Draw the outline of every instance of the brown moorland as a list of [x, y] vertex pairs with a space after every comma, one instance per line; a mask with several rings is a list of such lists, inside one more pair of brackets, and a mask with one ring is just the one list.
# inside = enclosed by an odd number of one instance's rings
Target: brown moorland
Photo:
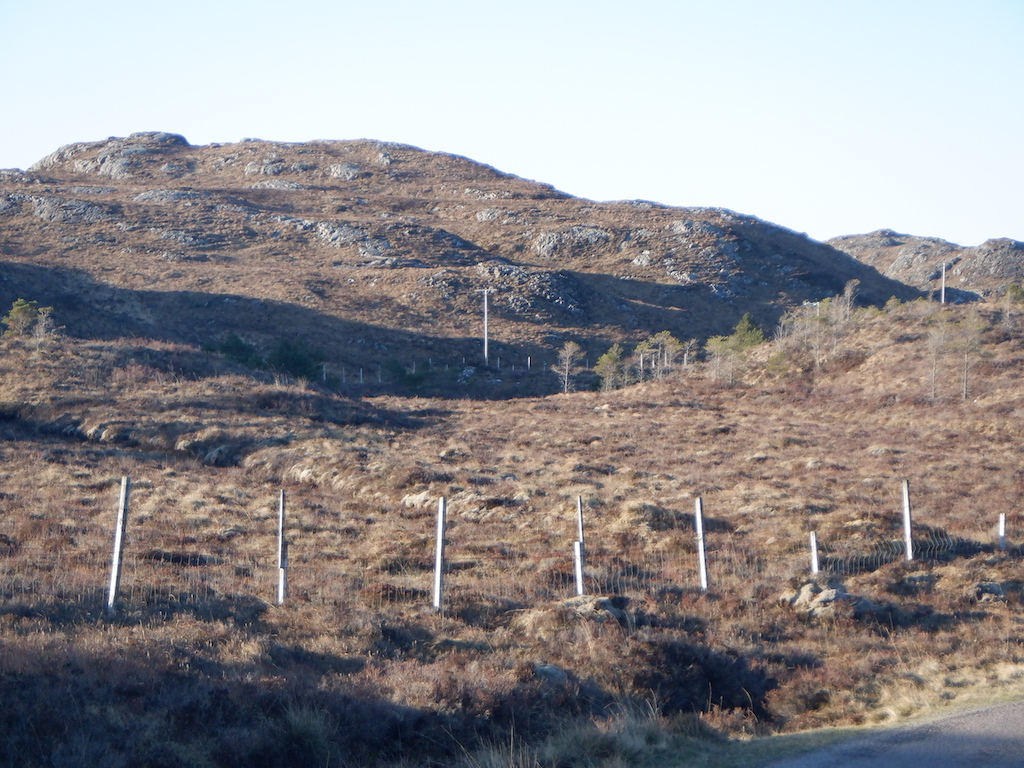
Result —
[[[606, 766], [753, 764], [806, 728], [880, 723], [1021, 690], [1020, 468], [1022, 328], [1019, 285], [998, 285], [989, 303], [944, 307], [831, 247], [754, 218], [716, 209], [674, 209], [640, 201], [594, 204], [461, 158], [373, 141], [192, 146], [175, 134], [147, 133], [62, 148], [26, 172], [0, 171], [0, 308], [10, 307], [0, 351], [0, 763], [15, 765], [284, 766]], [[132, 478], [124, 568], [114, 614], [105, 610], [118, 491], [122, 477]], [[443, 611], [432, 609], [436, 508], [443, 497], [450, 511]], [[275, 605], [278, 499], [286, 492], [290, 595]], [[572, 556], [578, 502], [584, 510], [585, 595], [576, 596]], [[907, 562], [901, 526], [901, 481], [910, 481], [916, 558]], [[700, 589], [693, 509], [702, 501], [710, 588]], [[491, 360], [480, 360], [481, 290], [491, 290]], [[818, 535], [821, 574], [809, 574], [809, 534]], [[551, 370], [570, 342], [580, 346], [558, 375]], [[1004, 513], [1010, 542], [1000, 549], [996, 525]]]
[[[620, 389], [507, 400], [343, 396], [313, 383], [265, 376], [183, 343], [137, 339], [89, 340], [45, 332], [1, 340], [0, 681], [3, 692], [2, 763], [23, 765], [497, 765], [542, 766], [683, 765], [720, 759], [737, 743], [819, 726], [881, 723], [1022, 688], [1020, 536], [1023, 327], [1014, 304], [951, 307], [923, 301], [857, 310], [837, 300], [791, 312], [772, 341], [715, 353], [730, 359], [692, 361]], [[116, 616], [104, 611], [118, 485], [123, 475], [133, 479], [125, 568]], [[440, 614], [430, 606], [436, 506], [442, 496], [449, 504], [447, 588]], [[278, 490], [286, 489], [291, 563], [288, 600], [274, 606]], [[584, 500], [587, 596], [574, 597], [572, 552], [577, 498]], [[901, 480], [913, 490], [916, 559], [907, 563], [901, 546]], [[710, 588], [699, 589], [692, 509], [703, 498]], [[822, 574], [809, 575], [809, 532], [819, 535]], [[1006, 513], [1010, 544], [998, 549], [997, 514]]]

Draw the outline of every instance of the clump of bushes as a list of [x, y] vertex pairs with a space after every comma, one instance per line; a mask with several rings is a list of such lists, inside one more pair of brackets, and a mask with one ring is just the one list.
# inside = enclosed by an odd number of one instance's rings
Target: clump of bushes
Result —
[[283, 339], [277, 341], [265, 357], [261, 355], [256, 347], [236, 334], [230, 334], [225, 340], [215, 347], [216, 351], [233, 361], [251, 368], [269, 370], [287, 375], [297, 379], [311, 381], [321, 378], [321, 367], [325, 359], [324, 353], [320, 350], [312, 348], [300, 341]]

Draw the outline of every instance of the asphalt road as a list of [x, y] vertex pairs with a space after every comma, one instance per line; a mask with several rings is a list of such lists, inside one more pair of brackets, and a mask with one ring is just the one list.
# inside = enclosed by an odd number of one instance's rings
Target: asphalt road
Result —
[[1024, 701], [962, 714], [917, 725], [876, 732], [841, 743], [820, 751], [773, 763], [765, 768], [1019, 768], [1024, 767]]

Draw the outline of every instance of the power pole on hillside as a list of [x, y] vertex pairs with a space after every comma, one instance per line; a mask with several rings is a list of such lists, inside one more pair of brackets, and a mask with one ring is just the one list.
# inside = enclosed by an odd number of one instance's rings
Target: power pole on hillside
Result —
[[488, 294], [496, 289], [490, 288], [479, 289], [483, 294], [483, 353], [485, 366], [489, 364], [489, 350], [488, 346], [489, 342], [488, 333]]

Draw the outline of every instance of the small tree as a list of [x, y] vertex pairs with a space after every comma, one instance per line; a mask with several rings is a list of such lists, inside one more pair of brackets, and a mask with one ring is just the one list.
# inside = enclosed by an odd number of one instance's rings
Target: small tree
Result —
[[943, 312], [930, 324], [928, 338], [928, 347], [931, 364], [930, 369], [930, 399], [935, 400], [937, 396], [937, 384], [940, 362], [943, 352], [947, 349], [950, 326], [950, 321], [947, 315]]
[[219, 352], [229, 359], [252, 368], [262, 367], [265, 363], [254, 345], [246, 341], [235, 333], [231, 333], [217, 348]]
[[649, 368], [654, 378], [662, 378], [672, 370], [677, 359], [682, 353], [687, 355], [692, 351], [692, 347], [681, 342], [666, 330], [653, 335], [637, 345], [634, 355], [637, 361], [638, 377], [641, 381], [645, 376], [645, 369]]
[[267, 364], [272, 369], [289, 375], [297, 379], [305, 379], [309, 381], [315, 381], [318, 377], [320, 364], [324, 361], [324, 354], [318, 350], [310, 349], [300, 342], [283, 339], [276, 343], [267, 358]]
[[1006, 286], [1003, 301], [1002, 326], [1010, 331], [1015, 325], [1015, 319], [1021, 307], [1024, 306], [1024, 287], [1016, 283], [1012, 283]]
[[621, 345], [616, 343], [596, 361], [595, 370], [601, 380], [601, 387], [603, 391], [610, 391], [619, 388], [625, 384], [626, 373], [623, 361], [623, 349]]
[[749, 348], [763, 343], [765, 339], [763, 331], [753, 323], [748, 314], [744, 314], [731, 335], [713, 337], [708, 340], [705, 347], [711, 366], [712, 379], [724, 380], [731, 384], [735, 382], [736, 373]]
[[53, 325], [51, 317], [52, 307], [39, 307], [37, 302], [20, 298], [13, 303], [10, 312], [0, 320], [6, 327], [3, 336], [28, 336], [40, 329], [44, 335], [53, 332]]
[[986, 326], [984, 321], [979, 314], [975, 311], [959, 322], [954, 324], [952, 328], [952, 338], [950, 346], [960, 356], [961, 400], [967, 400], [970, 395], [970, 374], [977, 357], [981, 349], [982, 334]]
[[744, 350], [750, 347], [758, 345], [765, 341], [765, 337], [763, 331], [753, 322], [748, 313], [745, 313], [735, 328], [733, 333], [729, 338], [733, 347], [738, 351]]
[[568, 341], [563, 346], [558, 354], [558, 364], [552, 367], [552, 371], [558, 375], [562, 384], [562, 391], [568, 393], [572, 387], [572, 379], [578, 367], [582, 354], [582, 348], [576, 342]]

